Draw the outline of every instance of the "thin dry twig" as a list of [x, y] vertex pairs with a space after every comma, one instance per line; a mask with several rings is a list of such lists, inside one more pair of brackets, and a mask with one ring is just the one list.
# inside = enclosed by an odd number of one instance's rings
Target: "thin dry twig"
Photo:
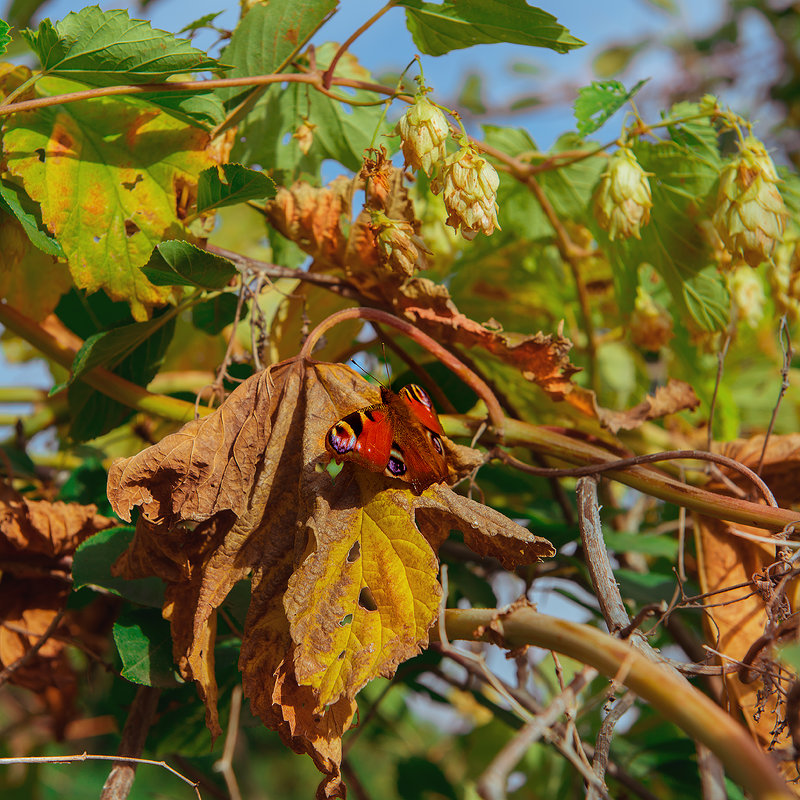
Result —
[[[597, 735], [592, 766], [595, 774], [600, 784], [605, 785], [605, 776], [608, 766], [611, 743], [615, 726], [624, 714], [632, 707], [636, 697], [631, 691], [627, 691], [619, 697], [603, 720]], [[596, 785], [592, 784], [587, 791], [586, 800], [596, 800], [599, 796]]]
[[155, 716], [160, 690], [149, 686], [139, 686], [126, 720], [118, 752], [123, 758], [113, 765], [100, 796], [100, 800], [126, 800], [132, 787], [138, 759], [143, 750], [147, 735]]
[[790, 331], [785, 313], [781, 318], [779, 330], [779, 335], [783, 356], [783, 361], [781, 371], [781, 384], [778, 395], [765, 436], [761, 454], [755, 472], [760, 475], [769, 440], [771, 436], [776, 420], [778, 411], [784, 396], [790, 385], [789, 374], [794, 353], [791, 341]]
[[122, 762], [158, 766], [166, 770], [193, 788], [198, 800], [202, 800], [198, 784], [188, 778], [165, 762], [148, 759], [128, 757], [116, 755], [108, 755], [90, 754], [83, 752], [83, 754], [54, 756], [34, 756], [6, 757], [0, 758], [0, 766], [19, 764], [55, 764], [92, 761], [103, 761]]
[[627, 467], [670, 460], [685, 459], [703, 460], [725, 465], [739, 472], [753, 482], [762, 494], [768, 505], [778, 508], [778, 505], [770, 489], [756, 473], [740, 462], [723, 455], [697, 450], [688, 450], [666, 451], [578, 467], [561, 469], [533, 467], [515, 458], [501, 448], [496, 447], [488, 454], [492, 458], [496, 458], [511, 466], [534, 475], [549, 477], [577, 477], [598, 474]]
[[[221, 757], [213, 764], [213, 769], [223, 775], [231, 800], [241, 800], [241, 794], [233, 767], [233, 757], [238, 735], [242, 702], [242, 684], [237, 684], [232, 691], [231, 700], [231, 706], [223, 751]], [[262, 788], [261, 797], [265, 796]]]

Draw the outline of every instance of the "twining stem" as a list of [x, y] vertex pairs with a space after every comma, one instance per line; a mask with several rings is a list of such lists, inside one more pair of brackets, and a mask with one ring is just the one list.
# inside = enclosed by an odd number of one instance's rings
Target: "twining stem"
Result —
[[502, 438], [503, 434], [505, 418], [502, 408], [489, 386], [478, 376], [434, 339], [421, 331], [410, 323], [381, 310], [361, 307], [345, 309], [330, 316], [321, 322], [309, 335], [299, 355], [302, 358], [310, 358], [319, 339], [327, 330], [344, 321], [358, 319], [387, 324], [403, 332], [427, 350], [452, 371], [484, 401], [487, 407], [489, 418], [497, 436]]
[[[628, 687], [667, 719], [678, 726], [694, 739], [708, 746], [721, 760], [728, 774], [749, 792], [755, 800], [786, 800], [793, 797], [774, 765], [751, 738], [742, 726], [704, 694], [688, 685], [669, 670], [652, 661], [628, 644], [587, 625], [575, 623], [541, 614], [528, 607], [520, 607], [500, 616], [495, 609], [448, 610], [445, 614], [446, 632], [450, 639], [502, 641], [503, 645], [511, 649], [532, 645], [556, 651], [593, 667], [608, 677]], [[435, 626], [431, 631], [431, 638], [437, 638]]]
[[342, 45], [338, 49], [330, 63], [322, 78], [322, 84], [325, 89], [329, 89], [336, 66], [341, 57], [346, 53], [354, 41], [395, 5], [394, 0], [390, 0], [387, 4], [380, 9], [371, 17], [354, 31]]
[[[800, 522], [800, 514], [791, 510], [764, 505], [708, 491], [679, 481], [651, 467], [641, 465], [611, 470], [607, 476], [649, 495], [719, 519], [750, 525], [770, 530], [781, 531]], [[518, 420], [505, 418], [505, 444], [528, 447], [547, 457], [574, 464], [601, 464], [618, 460], [617, 456], [598, 446], [572, 438], [558, 432]], [[452, 437], [470, 437], [477, 427], [477, 420], [468, 416], [444, 415], [440, 417], [446, 434]]]

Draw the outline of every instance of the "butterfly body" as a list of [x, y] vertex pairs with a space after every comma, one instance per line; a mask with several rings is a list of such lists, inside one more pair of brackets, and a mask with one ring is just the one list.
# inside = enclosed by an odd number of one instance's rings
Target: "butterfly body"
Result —
[[441, 436], [443, 431], [430, 398], [422, 388], [412, 383], [396, 393], [385, 387], [381, 388], [382, 402], [351, 413], [331, 427], [326, 436], [326, 449], [338, 463], [348, 459], [371, 471], [378, 472], [409, 482], [416, 493], [420, 493], [432, 484], [446, 480], [448, 473]]

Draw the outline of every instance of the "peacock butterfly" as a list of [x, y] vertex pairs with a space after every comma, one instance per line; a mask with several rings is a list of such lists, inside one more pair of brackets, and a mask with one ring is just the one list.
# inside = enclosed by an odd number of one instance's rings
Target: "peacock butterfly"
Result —
[[409, 482], [414, 492], [418, 495], [432, 484], [446, 480], [448, 472], [442, 439], [443, 430], [429, 395], [419, 385], [409, 384], [396, 393], [385, 386], [381, 387], [382, 403], [369, 406], [347, 415], [330, 428], [325, 439], [326, 449], [338, 464], [348, 459], [369, 470]]

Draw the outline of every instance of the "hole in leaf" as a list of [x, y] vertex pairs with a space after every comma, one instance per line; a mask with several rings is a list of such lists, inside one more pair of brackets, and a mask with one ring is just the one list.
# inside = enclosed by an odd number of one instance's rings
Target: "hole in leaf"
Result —
[[45, 160], [45, 152], [43, 148], [36, 148], [35, 152], [39, 160], [42, 164]]
[[360, 556], [360, 544], [357, 540], [352, 546], [348, 554], [346, 559], [348, 563], [352, 563], [356, 561]]
[[126, 236], [129, 238], [141, 230], [140, 229], [136, 224], [136, 223], [129, 219], [125, 219], [125, 226]]
[[342, 651], [337, 657], [338, 660], [342, 660], [343, 659], [345, 655], [345, 651]]
[[348, 614], [340, 620], [339, 625], [342, 627], [344, 627], [351, 624], [353, 620], [353, 616], [352, 614]]
[[360, 593], [358, 602], [361, 607], [369, 611], [377, 611], [377, 604], [369, 587], [363, 587]]
[[122, 187], [130, 191], [134, 189], [137, 184], [143, 180], [143, 177], [139, 172], [133, 181], [122, 181]]
[[94, 243], [99, 243], [101, 239], [101, 237], [97, 235], [96, 234], [93, 238]]

